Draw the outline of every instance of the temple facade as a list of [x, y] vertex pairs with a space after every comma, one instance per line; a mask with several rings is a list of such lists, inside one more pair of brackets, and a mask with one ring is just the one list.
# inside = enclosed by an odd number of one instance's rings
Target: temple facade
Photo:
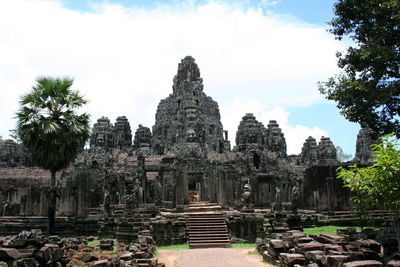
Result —
[[[140, 125], [133, 135], [128, 119], [124, 116], [118, 117], [114, 124], [106, 117], [101, 118], [94, 124], [89, 148], [81, 152], [71, 166], [58, 175], [58, 188], [60, 197], [56, 214], [66, 216], [86, 215], [103, 204], [106, 194], [112, 204], [118, 205], [128, 200], [138, 206], [154, 205], [165, 208], [179, 208], [191, 201], [193, 195], [198, 194], [201, 200], [217, 203], [227, 208], [273, 208], [278, 202], [285, 206], [296, 201], [298, 208], [322, 210], [344, 210], [349, 208], [349, 192], [336, 177], [336, 168], [341, 165], [336, 159], [336, 149], [329, 137], [322, 137], [319, 142], [312, 137], [307, 138], [299, 155], [288, 155], [284, 134], [277, 121], [271, 120], [265, 126], [251, 113], [244, 114], [238, 128], [233, 149], [223, 126], [217, 102], [205, 94], [199, 68], [192, 57], [187, 56], [179, 63], [177, 73], [173, 80], [172, 93], [159, 103], [155, 117], [155, 124], [150, 128]], [[35, 167], [29, 155], [22, 146], [8, 139], [0, 148], [0, 191], [1, 215], [18, 215], [29, 216], [46, 214], [46, 197], [50, 173]], [[362, 129], [357, 138], [357, 152], [354, 160], [366, 164], [372, 160], [368, 147], [373, 142], [369, 129]]]

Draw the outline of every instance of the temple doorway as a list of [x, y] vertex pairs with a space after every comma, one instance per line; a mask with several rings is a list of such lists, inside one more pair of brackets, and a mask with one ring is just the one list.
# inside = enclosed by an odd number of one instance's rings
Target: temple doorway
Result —
[[[201, 197], [202, 193], [201, 187], [201, 183], [199, 182], [193, 181], [189, 181], [188, 184], [188, 191], [189, 197], [188, 195], [189, 201], [190, 202], [192, 202], [199, 201]], [[198, 197], [195, 196], [197, 195]]]

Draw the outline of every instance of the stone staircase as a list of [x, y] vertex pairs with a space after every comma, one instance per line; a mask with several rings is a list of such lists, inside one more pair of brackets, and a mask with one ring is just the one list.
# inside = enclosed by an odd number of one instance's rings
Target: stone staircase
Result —
[[187, 215], [186, 224], [187, 222], [187, 232], [189, 247], [194, 248], [229, 247], [231, 246], [228, 230], [225, 219], [224, 214], [220, 212], [221, 207], [215, 204], [206, 202], [196, 202], [188, 205], [185, 210]]

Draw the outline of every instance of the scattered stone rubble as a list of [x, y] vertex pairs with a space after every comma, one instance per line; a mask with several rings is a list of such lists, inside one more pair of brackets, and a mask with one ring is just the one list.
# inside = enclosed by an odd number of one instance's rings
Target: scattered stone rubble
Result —
[[[362, 266], [366, 267], [383, 266], [383, 262], [388, 262], [388, 266], [400, 266], [400, 253], [391, 254], [396, 246], [389, 242], [379, 242], [368, 237], [376, 237], [376, 231], [373, 230], [358, 232], [354, 229], [350, 228], [338, 230], [338, 234], [307, 235], [301, 231], [297, 230], [292, 230], [281, 233], [275, 233], [264, 239], [257, 239], [257, 249], [265, 261], [275, 264], [280, 264], [285, 267], [299, 266], [316, 267], [320, 266], [335, 267], [343, 266], [348, 267]], [[383, 240], [386, 238], [379, 237]]]
[[114, 240], [102, 240], [98, 243], [92, 245], [88, 245], [88, 241], [93, 241], [96, 237], [68, 238], [61, 238], [57, 236], [44, 236], [40, 230], [22, 231], [19, 235], [0, 239], [0, 266], [36, 267], [41, 266], [71, 267], [86, 266], [109, 267], [137, 267], [135, 266], [160, 267], [165, 265], [159, 264], [157, 258], [154, 258], [155, 248], [155, 241], [148, 235], [143, 235], [139, 237], [136, 243], [126, 244], [122, 243], [118, 243]]

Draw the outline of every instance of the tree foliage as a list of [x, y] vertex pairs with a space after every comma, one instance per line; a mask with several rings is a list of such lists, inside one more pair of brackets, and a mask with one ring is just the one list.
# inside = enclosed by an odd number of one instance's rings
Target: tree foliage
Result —
[[350, 188], [357, 195], [353, 198], [357, 201], [361, 201], [369, 207], [380, 207], [389, 210], [396, 211], [400, 211], [400, 141], [392, 135], [387, 135], [379, 139], [380, 143], [372, 145], [372, 149], [374, 154], [373, 165], [366, 167], [358, 167], [355, 165], [350, 166], [349, 169], [339, 167], [338, 177], [342, 179], [345, 186]]
[[400, 1], [396, 0], [338, 0], [334, 6], [335, 17], [330, 22], [331, 28], [330, 32], [339, 40], [350, 38], [354, 43], [344, 52], [337, 52], [338, 66], [342, 69], [341, 73], [325, 82], [319, 84], [320, 92], [325, 95], [327, 99], [336, 101], [342, 115], [350, 121], [360, 123], [362, 127], [370, 127], [379, 135], [389, 134], [393, 132], [400, 137], [400, 35]]
[[54, 229], [54, 223], [56, 194], [55, 181], [57, 172], [67, 167], [76, 157], [80, 149], [83, 149], [84, 145], [90, 134], [89, 121], [89, 115], [85, 113], [78, 115], [76, 110], [87, 103], [79, 93], [70, 89], [74, 80], [67, 78], [55, 78], [41, 77], [36, 80], [36, 84], [29, 93], [21, 97], [20, 108], [17, 114], [17, 125], [15, 133], [18, 138], [31, 154], [34, 161], [41, 167], [51, 171], [51, 178], [50, 182], [51, 190], [49, 205], [49, 223], [50, 227], [49, 232], [52, 233]]
[[398, 240], [400, 241], [400, 227], [399, 223], [400, 207], [400, 140], [396, 138], [393, 134], [389, 134], [380, 138], [380, 143], [371, 145], [374, 154], [373, 165], [366, 167], [358, 167], [354, 164], [347, 169], [340, 167], [338, 169], [338, 178], [342, 179], [345, 186], [355, 193], [352, 199], [358, 207], [362, 207], [362, 209], [371, 208], [382, 208], [393, 212], [396, 231]]

